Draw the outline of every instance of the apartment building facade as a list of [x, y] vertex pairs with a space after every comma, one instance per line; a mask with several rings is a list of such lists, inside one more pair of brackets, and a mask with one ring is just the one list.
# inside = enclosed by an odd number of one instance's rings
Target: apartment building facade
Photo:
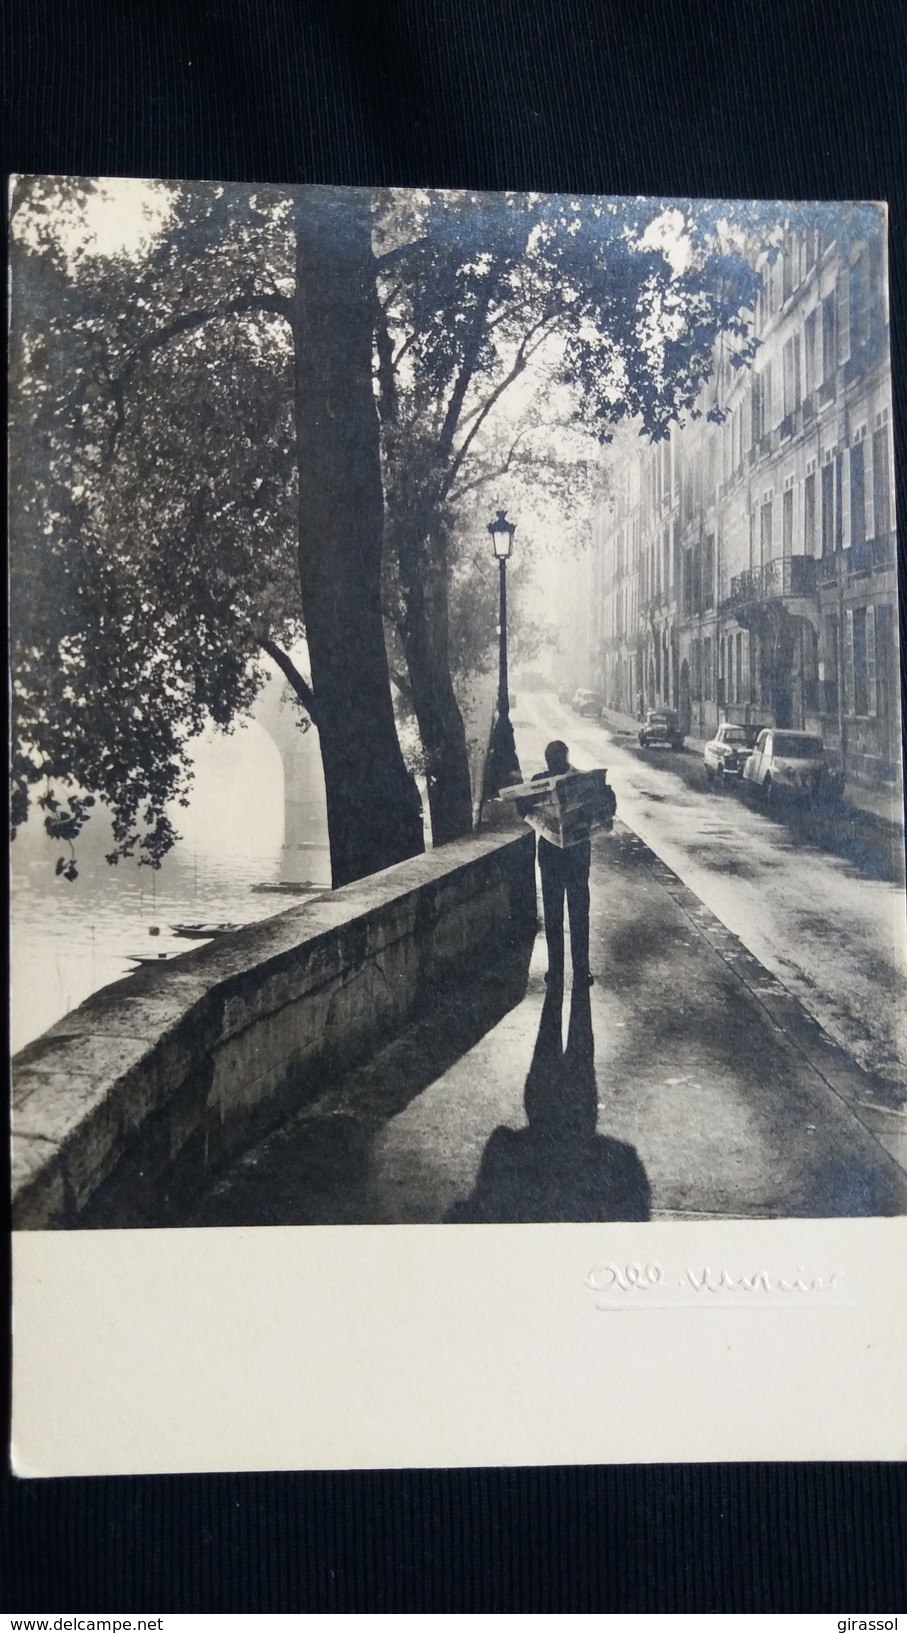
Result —
[[896, 549], [887, 294], [882, 220], [868, 232], [862, 212], [862, 236], [805, 228], [787, 233], [781, 253], [764, 263], [754, 323], [760, 344], [753, 367], [733, 367], [730, 342], [718, 343], [713, 377], [701, 396], [699, 417], [673, 429], [669, 440], [640, 446], [616, 465], [611, 502], [600, 512], [593, 540], [593, 580], [588, 629], [591, 680], [612, 709], [634, 714], [659, 705], [677, 708], [689, 735], [708, 737], [723, 718], [819, 732], [851, 781], [891, 785], [899, 779], [900, 732]]

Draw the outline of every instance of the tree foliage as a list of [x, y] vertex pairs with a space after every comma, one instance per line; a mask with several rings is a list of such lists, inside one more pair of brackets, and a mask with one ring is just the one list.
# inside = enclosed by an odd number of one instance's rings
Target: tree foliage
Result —
[[300, 628], [299, 591], [293, 563], [294, 435], [286, 327], [272, 311], [227, 312], [246, 291], [226, 278], [206, 298], [226, 312], [214, 322], [186, 322], [202, 296], [195, 262], [183, 262], [185, 226], [160, 242], [143, 266], [139, 287], [131, 260], [88, 255], [60, 238], [59, 225], [86, 195], [64, 186], [52, 216], [45, 183], [23, 202], [32, 240], [16, 244], [11, 444], [13, 564], [11, 610], [14, 679], [13, 822], [24, 821], [33, 792], [52, 837], [73, 841], [97, 794], [112, 812], [115, 844], [110, 860], [132, 854], [156, 864], [173, 843], [172, 806], [187, 797], [191, 773], [188, 744], [210, 719], [225, 727], [251, 702], [261, 678], [254, 665], [264, 627], [289, 641]]
[[[623, 421], [658, 440], [695, 407], [723, 335], [734, 366], [751, 363], [758, 258], [784, 253], [784, 225], [802, 226], [801, 214], [771, 206], [416, 192], [367, 195], [196, 184], [147, 187], [145, 238], [117, 251], [91, 245], [89, 227], [102, 183], [34, 178], [18, 182], [14, 203], [11, 469], [13, 501], [14, 827], [37, 800], [50, 833], [72, 842], [97, 795], [113, 813], [115, 852], [157, 863], [173, 841], [173, 804], [188, 797], [191, 740], [211, 717], [225, 728], [249, 706], [259, 683], [262, 651], [278, 663], [324, 735], [344, 738], [335, 776], [355, 780], [359, 761], [389, 749], [387, 707], [356, 737], [348, 718], [356, 705], [330, 656], [339, 639], [369, 671], [368, 695], [388, 689], [374, 645], [379, 582], [393, 670], [420, 723], [436, 837], [452, 837], [471, 817], [464, 737], [451, 678], [487, 663], [497, 610], [480, 557], [485, 512], [498, 507], [579, 516], [602, 488], [595, 448]], [[331, 237], [342, 248], [354, 214], [370, 236], [330, 321], [373, 338], [374, 398], [360, 369], [341, 406], [312, 392], [299, 336], [318, 351], [317, 292], [332, 289]], [[329, 572], [359, 573], [341, 547], [358, 526], [355, 504], [346, 517], [342, 460], [336, 472], [334, 507], [321, 505], [318, 476], [355, 423], [371, 449], [368, 419], [378, 409], [384, 504], [358, 542], [361, 584], [337, 620]], [[290, 657], [310, 618], [322, 660], [322, 694]], [[305, 301], [300, 299], [300, 228], [317, 217], [324, 226]], [[409, 797], [395, 771], [386, 790], [387, 813]], [[846, 231], [867, 232], [857, 207]], [[376, 492], [373, 460], [361, 492]]]
[[[425, 750], [433, 828], [448, 838], [468, 826], [471, 812], [465, 741], [450, 678], [469, 647], [453, 601], [476, 605], [479, 598], [459, 542], [474, 528], [477, 500], [498, 504], [511, 493], [532, 511], [539, 496], [558, 498], [562, 515], [601, 493], [601, 468], [567, 441], [567, 426], [584, 431], [596, 445], [608, 440], [619, 421], [635, 417], [646, 435], [658, 440], [695, 402], [712, 369], [717, 336], [731, 334], [738, 365], [751, 360], [754, 348], [749, 315], [757, 275], [746, 249], [721, 242], [722, 222], [708, 209], [669, 212], [661, 200], [622, 201], [513, 195], [387, 193], [379, 199], [376, 234], [379, 267], [378, 384], [384, 450], [388, 551], [384, 601]], [[458, 631], [457, 652], [451, 647], [452, 615]]]

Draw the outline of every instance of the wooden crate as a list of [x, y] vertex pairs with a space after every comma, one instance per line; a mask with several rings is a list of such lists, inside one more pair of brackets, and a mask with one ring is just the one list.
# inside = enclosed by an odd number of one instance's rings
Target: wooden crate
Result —
[[611, 831], [616, 807], [613, 791], [607, 781], [607, 771], [603, 768], [587, 772], [573, 771], [532, 781], [504, 789], [501, 793], [502, 800], [515, 802], [518, 811], [532, 828], [549, 842], [562, 849], [588, 839], [593, 831]]

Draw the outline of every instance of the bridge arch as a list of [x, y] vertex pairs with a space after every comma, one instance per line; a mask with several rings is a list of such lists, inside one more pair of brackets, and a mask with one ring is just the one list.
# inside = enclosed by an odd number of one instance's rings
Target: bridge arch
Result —
[[317, 728], [309, 724], [306, 729], [305, 719], [283, 677], [275, 675], [269, 678], [255, 700], [251, 714], [278, 748], [284, 772], [284, 838], [282, 852], [282, 877], [288, 882], [331, 883], [325, 786]]

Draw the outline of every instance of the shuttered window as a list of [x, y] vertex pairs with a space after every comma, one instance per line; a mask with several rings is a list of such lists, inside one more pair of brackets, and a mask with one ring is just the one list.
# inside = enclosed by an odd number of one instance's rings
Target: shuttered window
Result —
[[883, 426], [874, 433], [872, 449], [873, 459], [873, 491], [874, 533], [876, 537], [888, 533], [891, 529], [890, 479], [888, 438], [888, 426]]
[[854, 680], [854, 610], [847, 610], [845, 614], [844, 688], [843, 703], [845, 713], [855, 713], [854, 702], [855, 693]]
[[804, 485], [804, 554], [814, 556], [816, 552], [816, 477], [814, 471], [806, 477]]
[[851, 524], [850, 535], [851, 545], [859, 545], [863, 543], [866, 535], [865, 522], [865, 480], [864, 445], [862, 441], [853, 446], [850, 451], [850, 500]]
[[850, 279], [848, 271], [842, 269], [837, 282], [837, 363], [842, 364], [848, 360], [851, 352], [850, 335]]
[[833, 291], [822, 301], [822, 383], [833, 381], [837, 361], [835, 310], [835, 295]]
[[800, 336], [796, 333], [786, 341], [783, 351], [783, 411], [785, 418], [793, 414], [800, 401]]

